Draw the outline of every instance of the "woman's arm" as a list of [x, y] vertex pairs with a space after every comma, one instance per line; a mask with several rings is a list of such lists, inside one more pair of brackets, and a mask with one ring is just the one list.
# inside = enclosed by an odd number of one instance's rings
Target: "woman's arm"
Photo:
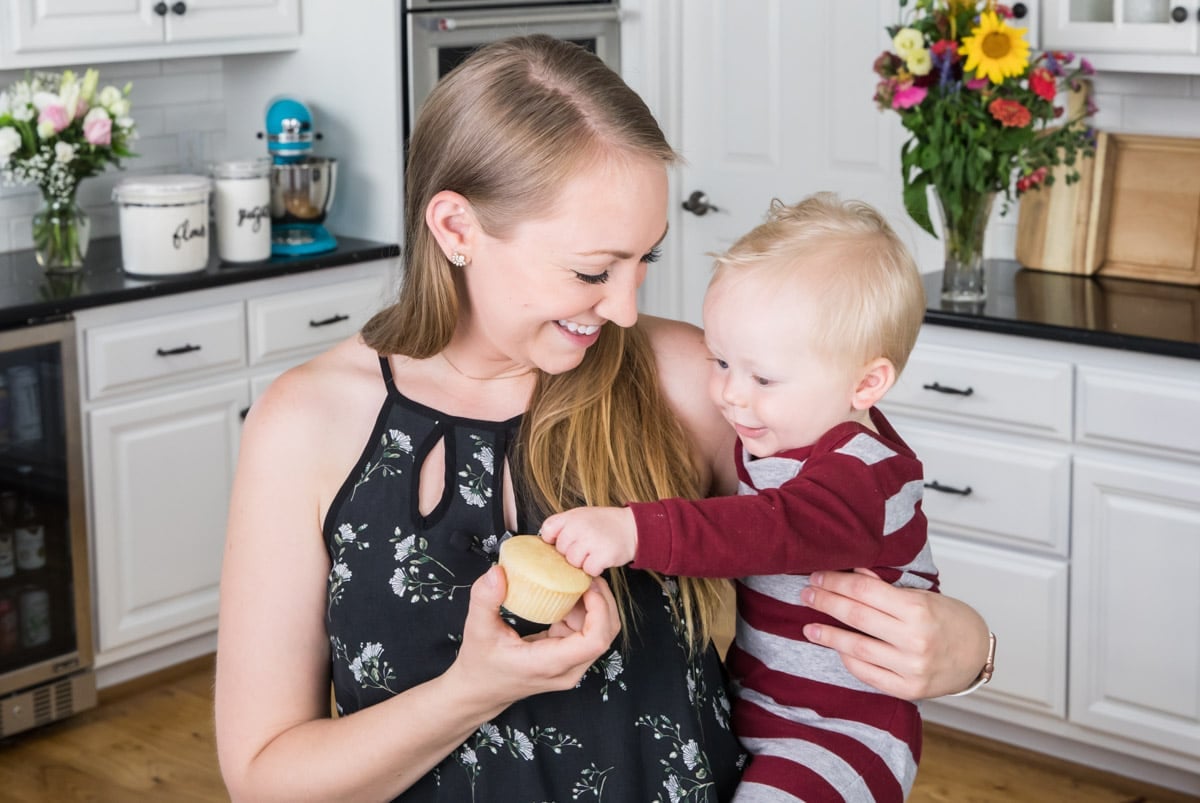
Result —
[[[466, 739], [480, 725], [518, 699], [546, 691], [572, 688], [595, 658], [606, 650], [619, 629], [616, 605], [606, 585], [596, 581], [584, 597], [574, 630], [559, 624], [550, 635], [524, 641], [498, 616], [505, 589], [503, 570], [493, 569], [474, 584], [458, 660], [442, 675], [379, 704], [342, 718], [330, 719], [330, 648], [324, 620], [329, 562], [320, 532], [320, 518], [367, 436], [344, 421], [372, 423], [380, 399], [346, 367], [346, 361], [323, 358], [284, 376], [256, 403], [246, 422], [232, 500], [222, 575], [217, 663], [216, 704], [218, 752], [223, 776], [233, 800], [387, 800], [402, 792]], [[376, 361], [370, 387], [382, 388]]]
[[[810, 587], [808, 604], [862, 632], [809, 625], [804, 632], [813, 641], [838, 651], [851, 674], [885, 692], [905, 699], [920, 699], [958, 692], [967, 687], [985, 665], [988, 649], [988, 627], [980, 615], [965, 603], [947, 596], [916, 589], [894, 587], [861, 569], [860, 573], [822, 572], [820, 586]], [[697, 445], [698, 453], [710, 462], [713, 494], [735, 493], [737, 482], [732, 456], [734, 433], [707, 397], [708, 355], [701, 330], [688, 324], [643, 315], [644, 324], [655, 348], [664, 392]]]

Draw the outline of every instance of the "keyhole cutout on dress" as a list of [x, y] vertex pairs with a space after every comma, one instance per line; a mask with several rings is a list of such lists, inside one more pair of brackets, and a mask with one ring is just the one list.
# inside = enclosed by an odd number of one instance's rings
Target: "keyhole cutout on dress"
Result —
[[[446, 470], [446, 451], [445, 440], [443, 436], [430, 450], [420, 468], [418, 494], [418, 510], [422, 517], [430, 515], [437, 507], [442, 500], [447, 490], [445, 486]], [[506, 457], [502, 465], [503, 474], [502, 482], [504, 525], [507, 530], [516, 533], [518, 525], [516, 503], [511, 473], [511, 467]]]

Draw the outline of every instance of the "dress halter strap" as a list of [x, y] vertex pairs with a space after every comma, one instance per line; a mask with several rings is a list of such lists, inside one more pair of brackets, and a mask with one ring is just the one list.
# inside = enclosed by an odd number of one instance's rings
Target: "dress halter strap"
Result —
[[385, 384], [390, 386], [394, 384], [392, 371], [390, 366], [390, 362], [387, 356], [381, 355], [378, 358], [380, 363], [381, 371]]

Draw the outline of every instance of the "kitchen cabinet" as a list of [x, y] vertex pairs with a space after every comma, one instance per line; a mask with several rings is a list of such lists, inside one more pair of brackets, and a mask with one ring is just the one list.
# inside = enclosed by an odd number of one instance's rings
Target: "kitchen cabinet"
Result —
[[925, 464], [925, 509], [944, 591], [977, 607], [998, 635], [997, 672], [992, 682], [970, 696], [929, 701], [923, 709], [928, 718], [983, 733], [994, 733], [996, 720], [1016, 726], [1014, 733], [1042, 733], [1116, 760], [1132, 756], [1195, 779], [1200, 771], [1200, 594], [1194, 579], [1200, 572], [1200, 433], [1194, 411], [1200, 408], [1200, 361], [927, 324], [901, 379], [881, 405]]
[[281, 372], [356, 332], [387, 299], [392, 262], [378, 261], [78, 311], [77, 326], [82, 366], [84, 445], [96, 605], [97, 669], [101, 671], [200, 638], [209, 651], [216, 621], [220, 567], [226, 519], [243, 418], [250, 405]]
[[1098, 69], [1118, 71], [1200, 73], [1200, 17], [1195, 3], [1181, 0], [1049, 0], [1044, 0], [1041, 23], [1041, 49], [1073, 51], [1087, 57]]
[[0, 68], [22, 68], [159, 58], [218, 55], [296, 49], [300, 32], [300, 0], [92, 0], [85, 4], [72, 0], [0, 0]]

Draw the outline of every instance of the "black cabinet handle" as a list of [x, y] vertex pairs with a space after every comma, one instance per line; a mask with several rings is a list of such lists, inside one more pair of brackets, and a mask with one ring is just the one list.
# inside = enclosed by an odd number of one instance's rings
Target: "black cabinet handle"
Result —
[[154, 5], [153, 9], [154, 13], [163, 18], [168, 12], [168, 6], [166, 2], [162, 2], [160, 1]]
[[945, 394], [967, 396], [973, 395], [973, 388], [969, 387], [962, 389], [941, 385], [936, 381], [932, 383], [923, 385], [923, 389], [929, 390]]
[[1024, 19], [1028, 12], [1027, 6], [1023, 3], [1018, 2], [1012, 5], [1011, 9], [1013, 17], [1017, 19]]
[[1187, 10], [1182, 6], [1177, 6], [1171, 9], [1171, 18], [1176, 22], [1182, 22], [1186, 21], [1189, 15]]
[[187, 353], [201, 350], [201, 345], [187, 344], [183, 346], [171, 349], [166, 349], [158, 348], [156, 352], [158, 356], [169, 356]]
[[185, 3], [180, 0], [174, 3], [171, 7], [171, 11], [177, 15], [183, 15], [187, 12], [187, 7]]
[[964, 488], [958, 488], [951, 486], [943, 485], [935, 480], [930, 482], [925, 482], [924, 487], [940, 492], [963, 496], [969, 496], [972, 492], [972, 488], [968, 486]]
[[240, 418], [244, 421], [248, 415], [249, 411], [250, 411], [250, 407], [246, 407], [241, 410], [239, 414]]
[[309, 325], [315, 328], [337, 323], [348, 320], [350, 316], [342, 314], [336, 314], [329, 318], [318, 321], [314, 320], [310, 320]]

